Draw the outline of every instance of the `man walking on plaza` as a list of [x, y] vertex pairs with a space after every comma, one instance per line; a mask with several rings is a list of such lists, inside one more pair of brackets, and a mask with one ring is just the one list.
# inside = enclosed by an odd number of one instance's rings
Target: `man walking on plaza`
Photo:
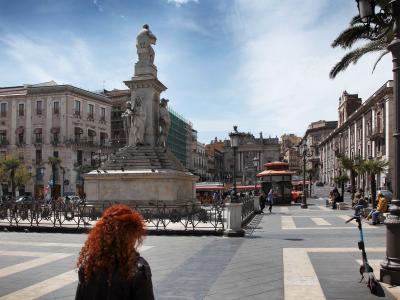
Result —
[[268, 208], [270, 213], [272, 213], [273, 199], [273, 189], [270, 189], [269, 194], [268, 192], [267, 200], [269, 204], [269, 208]]

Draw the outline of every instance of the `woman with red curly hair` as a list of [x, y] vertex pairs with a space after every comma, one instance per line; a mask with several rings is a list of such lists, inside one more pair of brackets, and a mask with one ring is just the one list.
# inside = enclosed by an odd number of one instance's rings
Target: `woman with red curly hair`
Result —
[[77, 263], [79, 270], [79, 281], [75, 300], [98, 300], [105, 299], [109, 300], [116, 299], [120, 300], [129, 299], [137, 299], [150, 300], [154, 299], [150, 268], [145, 259], [141, 257], [137, 249], [142, 244], [145, 233], [144, 220], [140, 214], [125, 205], [118, 204], [111, 207], [106, 210], [101, 218], [90, 232], [87, 240], [81, 250]]

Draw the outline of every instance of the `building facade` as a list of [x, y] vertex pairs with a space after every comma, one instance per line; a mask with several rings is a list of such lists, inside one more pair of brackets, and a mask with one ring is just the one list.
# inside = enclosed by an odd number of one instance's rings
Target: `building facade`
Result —
[[[78, 193], [83, 193], [83, 182], [80, 174], [83, 166], [95, 168], [100, 164], [101, 160], [105, 160], [112, 151], [110, 141], [111, 125], [110, 121], [111, 109], [110, 100], [103, 95], [91, 92], [69, 85], [58, 85], [54, 81], [42, 84], [0, 88], [0, 154], [2, 158], [13, 156], [24, 162], [32, 178], [25, 186], [24, 190], [31, 193], [37, 197], [41, 197], [45, 188], [54, 184], [53, 190], [57, 196], [65, 192]], [[61, 161], [55, 172], [55, 182], [52, 182], [52, 168], [49, 164], [49, 157], [58, 157]]]
[[[266, 163], [280, 160], [280, 145], [278, 137], [272, 138], [264, 138], [261, 132], [258, 138], [250, 133], [242, 133], [237, 151], [236, 162], [236, 179], [239, 184], [255, 184], [255, 174], [265, 169], [263, 168], [264, 164]], [[223, 176], [226, 181], [232, 181], [233, 177], [234, 160], [233, 155], [233, 150], [230, 145], [230, 140], [225, 140], [223, 152], [224, 154], [224, 172]], [[256, 158], [257, 166], [254, 166], [254, 158]]]
[[[321, 121], [312, 122], [308, 127], [300, 143], [305, 143], [310, 150], [311, 150], [310, 154], [313, 154], [307, 159], [306, 170], [312, 170], [313, 174], [313, 179], [320, 179], [320, 167], [321, 165], [319, 145], [338, 125], [338, 121], [331, 121], [319, 120]], [[302, 162], [300, 162], [301, 166], [302, 168]]]
[[[393, 93], [393, 85], [392, 81], [388, 81], [363, 103], [358, 96], [349, 94], [345, 91], [339, 99], [339, 105], [338, 109], [339, 121], [338, 127], [333, 131], [320, 144], [321, 174], [322, 181], [333, 185], [335, 177], [339, 175], [341, 167], [339, 163], [338, 156], [342, 155], [354, 159], [358, 157], [366, 159], [389, 160], [389, 166], [387, 171], [377, 175], [377, 186], [390, 189], [392, 180], [390, 169], [393, 169], [393, 137], [394, 112]], [[368, 179], [359, 175], [356, 181], [358, 187], [364, 186], [368, 186]]]
[[281, 136], [281, 158], [289, 164], [289, 170], [294, 172], [298, 172], [301, 168], [301, 160], [296, 149], [296, 148], [300, 143], [302, 139], [302, 138], [297, 136], [293, 134], [285, 134]]
[[224, 180], [224, 149], [225, 143], [222, 141], [216, 138], [212, 141], [206, 145], [206, 154], [208, 162], [207, 177], [208, 181], [220, 182]]
[[196, 140], [192, 142], [192, 163], [190, 171], [195, 175], [199, 176], [199, 181], [207, 181], [207, 169], [208, 163], [207, 159], [206, 154], [205, 144], [201, 143], [202, 142], [197, 141], [197, 137]]

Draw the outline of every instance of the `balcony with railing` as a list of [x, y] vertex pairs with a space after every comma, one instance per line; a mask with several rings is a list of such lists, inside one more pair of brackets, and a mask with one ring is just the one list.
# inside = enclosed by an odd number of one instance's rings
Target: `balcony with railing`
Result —
[[5, 138], [1, 138], [0, 141], [0, 148], [4, 148], [8, 146], [9, 145], [9, 141]]
[[82, 111], [75, 109], [73, 113], [73, 116], [76, 118], [81, 118], [81, 112]]
[[66, 146], [76, 147], [85, 148], [90, 148], [107, 147], [111, 147], [111, 145], [110, 141], [102, 140], [99, 141], [89, 137], [71, 136], [66, 138], [65, 138], [64, 142]]
[[376, 127], [371, 130], [370, 139], [370, 140], [374, 141], [383, 140], [385, 139], [385, 135], [383, 127]]
[[87, 118], [88, 121], [94, 121], [94, 114], [92, 113], [88, 113]]

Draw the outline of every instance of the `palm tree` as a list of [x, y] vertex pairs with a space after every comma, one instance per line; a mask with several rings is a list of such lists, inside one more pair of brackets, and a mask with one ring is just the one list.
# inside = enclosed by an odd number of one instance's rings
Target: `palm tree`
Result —
[[[329, 75], [333, 80], [337, 75], [337, 74], [345, 70], [351, 64], [356, 64], [361, 57], [369, 53], [378, 52], [379, 54], [378, 58], [374, 64], [372, 72], [373, 72], [376, 66], [382, 58], [384, 56], [388, 53], [387, 47], [394, 38], [393, 27], [393, 20], [387, 24], [382, 24], [374, 34], [375, 38], [371, 37], [371, 32], [369, 28], [363, 24], [358, 14], [351, 21], [349, 27], [339, 34], [339, 35], [331, 44], [332, 48], [339, 47], [348, 51], [354, 45], [361, 41], [367, 41], [365, 44], [349, 51], [332, 69]], [[390, 9], [389, 6], [390, 0], [376, 0], [377, 9], [383, 8]]]
[[338, 158], [343, 169], [349, 171], [350, 173], [351, 194], [351, 198], [353, 201], [356, 190], [355, 183], [356, 178], [358, 174], [357, 169], [358, 171], [358, 166], [361, 165], [362, 160], [361, 158], [357, 158], [353, 159], [349, 158], [344, 155], [339, 155]]
[[384, 160], [378, 160], [368, 159], [370, 160], [366, 160], [362, 163], [362, 167], [365, 172], [369, 174], [370, 178], [371, 193], [372, 201], [372, 205], [374, 209], [376, 206], [376, 178], [376, 174], [378, 174], [386, 170], [388, 165], [388, 161]]
[[56, 179], [55, 177], [56, 173], [57, 166], [59, 166], [61, 162], [61, 159], [58, 157], [49, 157], [47, 162], [50, 166], [51, 164], [52, 172], [52, 178], [51, 195], [52, 199], [54, 196], [55, 190], [54, 190]]
[[10, 179], [11, 183], [12, 197], [16, 196], [15, 192], [16, 188], [15, 179], [17, 169], [22, 165], [21, 161], [15, 158], [11, 157], [0, 162], [1, 169], [4, 176], [6, 176]]

